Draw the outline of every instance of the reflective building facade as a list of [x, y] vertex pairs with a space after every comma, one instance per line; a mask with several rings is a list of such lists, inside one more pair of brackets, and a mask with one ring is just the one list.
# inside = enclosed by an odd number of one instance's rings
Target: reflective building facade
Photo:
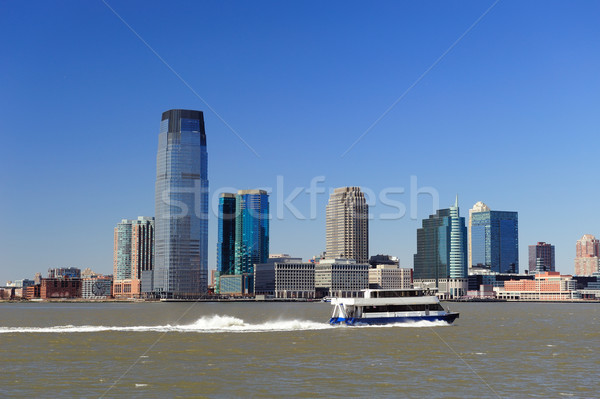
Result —
[[414, 257], [414, 279], [431, 279], [435, 280], [451, 278], [465, 278], [467, 274], [467, 230], [464, 217], [459, 216], [458, 199], [453, 207], [442, 209], [422, 221], [422, 228], [417, 229], [417, 252]]
[[230, 275], [235, 273], [235, 251], [236, 229], [236, 195], [231, 193], [222, 193], [219, 202], [218, 238], [217, 249], [217, 269], [220, 275]]
[[239, 190], [236, 196], [235, 241], [235, 269], [233, 274], [237, 275], [246, 273], [250, 274], [254, 274], [254, 264], [265, 263], [269, 257], [269, 205], [267, 192], [263, 190]]
[[506, 211], [492, 211], [484, 204], [479, 202], [470, 210], [469, 225], [469, 267], [478, 267], [490, 269], [490, 271], [502, 273], [519, 273], [518, 232], [518, 213]]
[[155, 198], [155, 266], [153, 276], [153, 293], [163, 298], [194, 298], [207, 292], [208, 248], [208, 192], [206, 136], [202, 111], [174, 109], [163, 113], [160, 128], [157, 158], [157, 172]]

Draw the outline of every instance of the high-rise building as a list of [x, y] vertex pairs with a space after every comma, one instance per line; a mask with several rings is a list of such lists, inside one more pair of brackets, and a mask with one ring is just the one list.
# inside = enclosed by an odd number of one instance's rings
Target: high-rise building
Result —
[[592, 274], [600, 272], [599, 266], [600, 246], [600, 241], [590, 234], [586, 234], [581, 239], [577, 241], [576, 246], [575, 271], [575, 275], [580, 276], [591, 276]]
[[468, 232], [469, 268], [475, 267], [488, 269], [493, 272], [506, 273], [518, 273], [519, 269], [518, 236], [518, 213], [506, 211], [493, 211], [482, 202], [477, 202], [469, 212], [469, 228]]
[[220, 275], [230, 275], [235, 273], [235, 252], [236, 230], [236, 195], [231, 193], [224, 193], [220, 195], [219, 204], [218, 236], [217, 251], [217, 269]]
[[269, 255], [269, 204], [267, 191], [262, 190], [239, 190], [236, 196], [235, 239], [235, 267], [234, 274], [254, 274], [254, 264], [263, 263], [267, 262]]
[[208, 278], [208, 191], [206, 138], [203, 113], [199, 111], [175, 109], [162, 113], [157, 158], [157, 173], [155, 193], [155, 213], [156, 221], [155, 244], [155, 264], [153, 276], [153, 290], [155, 295], [165, 298], [195, 298], [207, 292]]
[[423, 219], [422, 228], [417, 229], [417, 252], [414, 257], [414, 272], [413, 276], [415, 280], [433, 280], [437, 283], [441, 279], [452, 279], [463, 278], [467, 277], [467, 229], [465, 225], [465, 218], [459, 216], [458, 196], [454, 205], [447, 209], [438, 210], [435, 215], [430, 215], [428, 219]]
[[131, 226], [132, 222], [131, 220], [124, 219], [119, 223], [118, 223], [114, 230], [114, 241], [113, 264], [113, 278], [116, 280], [120, 280], [131, 279], [131, 249], [132, 235], [131, 237], [132, 230]]
[[529, 245], [529, 273], [540, 273], [550, 271], [555, 272], [555, 246], [548, 243], [543, 242], [539, 242], [535, 245]]
[[368, 262], [368, 248], [369, 244], [368, 235], [368, 206], [364, 195], [361, 191], [359, 187], [343, 187], [341, 188], [336, 188], [330, 196], [326, 211], [326, 255], [328, 259], [353, 259], [358, 263], [364, 264]]
[[143, 292], [142, 285], [142, 279], [145, 273], [152, 273], [154, 262], [154, 231], [155, 221], [153, 217], [139, 217], [135, 220], [123, 219], [114, 230], [113, 285], [114, 297], [139, 298]]

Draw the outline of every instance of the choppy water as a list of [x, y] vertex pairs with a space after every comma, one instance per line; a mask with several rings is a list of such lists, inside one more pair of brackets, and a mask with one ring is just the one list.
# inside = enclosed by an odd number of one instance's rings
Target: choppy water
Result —
[[364, 327], [328, 326], [330, 305], [318, 303], [114, 303], [83, 304], [30, 303], [26, 304], [0, 304], [0, 397], [141, 397], [309, 397], [504, 398], [600, 398], [600, 304], [472, 303], [449, 304], [462, 314], [452, 327], [439, 323], [416, 323], [404, 326]]

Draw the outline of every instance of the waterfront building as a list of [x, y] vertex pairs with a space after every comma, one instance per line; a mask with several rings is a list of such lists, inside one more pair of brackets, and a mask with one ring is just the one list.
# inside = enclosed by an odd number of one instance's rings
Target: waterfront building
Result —
[[439, 287], [438, 281], [442, 279], [465, 279], [467, 275], [467, 230], [464, 217], [460, 217], [457, 197], [454, 205], [447, 209], [442, 209], [422, 221], [422, 227], [417, 230], [417, 252], [414, 256], [414, 270], [413, 279], [418, 280], [431, 280], [437, 283], [435, 287]]
[[224, 295], [228, 295], [238, 297], [252, 295], [253, 281], [254, 276], [247, 273], [232, 275], [224, 275], [219, 277], [220, 294]]
[[41, 284], [42, 278], [40, 278], [40, 282], [41, 283], [30, 286], [25, 289], [24, 290], [23, 294], [23, 298], [30, 300], [33, 299], [40, 298], [41, 294]]
[[291, 299], [311, 299], [315, 297], [315, 264], [311, 262], [304, 263], [301, 258], [292, 258], [285, 254], [278, 254], [269, 258], [268, 262], [255, 265], [254, 290], [254, 294], [259, 295], [272, 296], [276, 298]]
[[539, 242], [535, 245], [529, 245], [529, 273], [532, 274], [544, 272], [549, 271], [555, 271], [555, 246], [548, 243], [543, 242]]
[[475, 272], [468, 275], [468, 290], [470, 291], [479, 290], [481, 285], [490, 285], [494, 287], [504, 287], [504, 282], [516, 279], [528, 279], [533, 280], [535, 276], [534, 274], [523, 274], [503, 273], [491, 272], [488, 270], [475, 270]]
[[266, 262], [269, 257], [269, 204], [267, 191], [262, 190], [239, 190], [236, 196], [235, 241], [235, 267], [234, 274], [253, 274], [254, 270], [254, 264]]
[[59, 278], [44, 278], [41, 280], [40, 293], [40, 299], [72, 299], [81, 297], [81, 291], [82, 287], [80, 278], [61, 277]]
[[[114, 233], [113, 274], [114, 278], [112, 291], [117, 298], [138, 298], [142, 296], [142, 292], [149, 292], [151, 284], [154, 261], [154, 230], [155, 222], [154, 218], [141, 216], [134, 220], [123, 219], [115, 228]], [[146, 278], [146, 290], [142, 291], [142, 277]]]
[[88, 277], [82, 278], [82, 295], [81, 295], [83, 299], [92, 299], [101, 300], [110, 298], [112, 295], [112, 289], [113, 285], [112, 276], [92, 275]]
[[220, 275], [229, 275], [235, 273], [235, 253], [236, 231], [236, 195], [232, 193], [222, 193], [219, 199], [218, 239], [217, 248], [217, 269]]
[[[223, 294], [233, 294], [235, 290], [239, 295], [253, 292], [254, 284], [254, 265], [266, 262], [269, 258], [269, 201], [267, 192], [263, 190], [239, 190], [236, 195], [229, 193], [223, 193], [220, 198], [219, 205], [219, 233], [217, 247], [217, 264], [218, 272], [216, 286], [216, 292]], [[245, 275], [245, 278], [230, 278], [227, 283], [226, 291], [221, 290], [221, 279], [226, 276], [235, 276]], [[237, 286], [238, 282], [244, 286]]]
[[599, 271], [600, 241], [590, 234], [585, 234], [576, 244], [576, 254], [574, 271], [576, 276], [590, 276]]
[[492, 211], [484, 202], [477, 202], [469, 212], [468, 241], [469, 273], [473, 267], [484, 267], [494, 272], [505, 273], [518, 273], [519, 269], [518, 234], [518, 213], [506, 211]]
[[326, 255], [328, 259], [334, 259], [338, 258], [353, 259], [358, 263], [368, 263], [368, 248], [369, 244], [368, 235], [368, 206], [364, 195], [361, 191], [359, 187], [343, 187], [334, 189], [334, 192], [330, 196], [326, 209]]
[[600, 300], [600, 272], [596, 272], [591, 276], [574, 276], [573, 278], [577, 280], [577, 287], [582, 298], [583, 299]]
[[174, 109], [163, 113], [160, 128], [157, 158], [157, 173], [155, 191], [155, 255], [152, 290], [156, 296], [163, 298], [197, 298], [206, 293], [208, 276], [208, 204], [207, 147], [203, 115], [201, 111]]
[[350, 259], [325, 259], [315, 265], [315, 288], [317, 297], [331, 296], [340, 297], [360, 297], [363, 290], [369, 288], [369, 269], [370, 265], [367, 263], [359, 263]]
[[369, 269], [369, 288], [376, 289], [408, 289], [412, 288], [412, 280], [413, 270], [409, 268], [401, 268], [397, 265], [385, 264], [378, 264]]
[[497, 290], [496, 294], [498, 299], [515, 300], [555, 301], [578, 299], [580, 296], [577, 290], [577, 282], [573, 279], [571, 275], [562, 275], [558, 272], [550, 271], [548, 272], [535, 273], [535, 280], [517, 280], [505, 281], [503, 288]]

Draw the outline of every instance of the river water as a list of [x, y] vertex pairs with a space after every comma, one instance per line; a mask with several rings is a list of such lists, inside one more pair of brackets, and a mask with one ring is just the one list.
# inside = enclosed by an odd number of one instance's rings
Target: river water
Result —
[[517, 303], [451, 303], [450, 308], [461, 313], [454, 325], [419, 323], [403, 326], [369, 327], [332, 327], [327, 324], [331, 306], [323, 303], [233, 303], [0, 303], [0, 397], [78, 397], [101, 398], [135, 397], [144, 398], [173, 397], [291, 397], [486, 398], [600, 398], [600, 304]]

